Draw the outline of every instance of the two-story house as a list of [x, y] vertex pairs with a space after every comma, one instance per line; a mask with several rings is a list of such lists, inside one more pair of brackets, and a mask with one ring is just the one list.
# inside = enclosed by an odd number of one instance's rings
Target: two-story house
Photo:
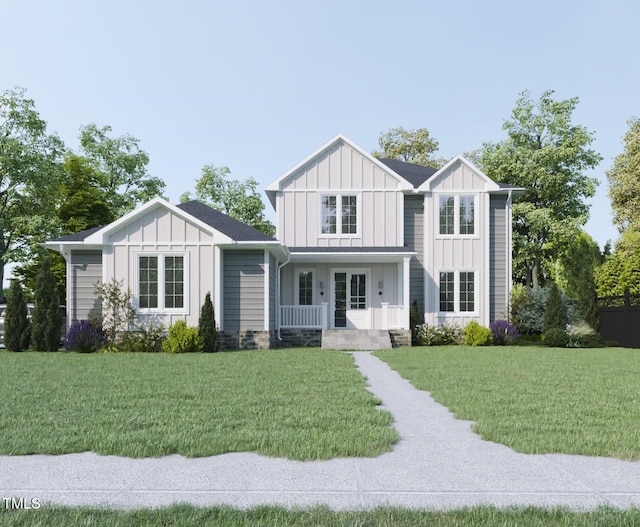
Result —
[[276, 240], [199, 203], [191, 202], [175, 206], [157, 198], [106, 226], [53, 240], [45, 245], [61, 252], [67, 260], [68, 322], [86, 318], [91, 310], [99, 309], [92, 287], [96, 281], [119, 280], [131, 290], [142, 320], [162, 321], [166, 326], [180, 317], [195, 326], [205, 294], [210, 291], [226, 347], [271, 347], [279, 345], [322, 345], [326, 347], [365, 348], [390, 347], [389, 334], [397, 343], [410, 343], [409, 308], [415, 299], [427, 324], [451, 322], [463, 325], [473, 319], [484, 325], [504, 317], [511, 285], [511, 202], [523, 190], [496, 183], [459, 155], [438, 170], [395, 160], [375, 158], [340, 134], [267, 187], [267, 195], [276, 212]]

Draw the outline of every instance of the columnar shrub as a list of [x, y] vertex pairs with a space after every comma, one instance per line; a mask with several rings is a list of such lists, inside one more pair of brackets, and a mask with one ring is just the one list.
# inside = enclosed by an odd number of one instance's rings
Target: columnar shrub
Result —
[[423, 322], [424, 318], [420, 311], [419, 306], [417, 300], [414, 299], [411, 305], [410, 312], [410, 324], [412, 339], [412, 345], [418, 345], [418, 328]]
[[49, 258], [44, 258], [36, 279], [34, 296], [35, 304], [31, 322], [32, 326], [31, 337], [32, 349], [40, 351], [57, 351], [60, 346], [61, 329], [62, 321], [56, 289], [56, 279], [51, 271]]
[[82, 353], [89, 353], [96, 352], [107, 343], [107, 339], [101, 328], [95, 326], [87, 320], [81, 320], [72, 324], [68, 332], [64, 342], [64, 346], [67, 351], [74, 351]]
[[555, 282], [551, 282], [545, 309], [543, 324], [543, 331], [546, 335], [549, 329], [556, 328], [564, 329], [566, 325], [566, 316], [560, 292]]
[[178, 320], [169, 327], [168, 334], [162, 345], [163, 350], [168, 353], [178, 353], [199, 352], [203, 351], [203, 343], [198, 331], [198, 327], [188, 327], [184, 320]]
[[493, 341], [492, 333], [490, 329], [483, 326], [475, 321], [471, 321], [464, 327], [464, 341], [466, 345], [473, 346], [484, 346], [491, 345]]
[[205, 301], [201, 309], [198, 328], [199, 334], [203, 343], [203, 352], [215, 352], [219, 350], [220, 344], [220, 334], [216, 323], [214, 307], [213, 306], [210, 293], [208, 292], [205, 297]]
[[562, 328], [551, 328], [543, 334], [543, 341], [546, 346], [555, 347], [566, 347], [568, 343], [568, 339], [567, 332]]
[[23, 351], [29, 346], [30, 334], [29, 321], [27, 317], [27, 308], [21, 284], [18, 280], [12, 280], [10, 285], [5, 312], [5, 346], [7, 350], [18, 352]]
[[516, 326], [505, 320], [498, 320], [491, 323], [489, 327], [493, 337], [494, 344], [499, 345], [508, 345], [512, 344], [518, 340], [520, 336]]

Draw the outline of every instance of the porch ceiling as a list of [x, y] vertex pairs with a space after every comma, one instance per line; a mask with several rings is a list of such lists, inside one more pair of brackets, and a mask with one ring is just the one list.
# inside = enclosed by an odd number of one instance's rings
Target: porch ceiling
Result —
[[329, 248], [322, 247], [318, 248], [289, 248], [291, 255], [291, 262], [300, 263], [356, 263], [360, 264], [375, 263], [402, 263], [405, 257], [409, 257], [418, 255], [415, 251], [409, 251], [405, 248]]

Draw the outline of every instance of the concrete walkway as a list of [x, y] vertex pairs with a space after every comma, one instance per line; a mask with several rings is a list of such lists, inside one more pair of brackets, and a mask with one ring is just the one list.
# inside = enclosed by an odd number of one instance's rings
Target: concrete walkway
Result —
[[203, 505], [225, 504], [242, 508], [262, 504], [277, 504], [302, 507], [324, 504], [334, 509], [358, 509], [389, 505], [423, 508], [448, 509], [482, 504], [551, 506], [562, 505], [580, 509], [609, 505], [617, 507], [640, 506], [640, 462], [628, 462], [611, 459], [564, 455], [533, 455], [519, 454], [504, 446], [481, 440], [471, 429], [470, 422], [456, 420], [448, 410], [434, 402], [428, 393], [417, 390], [384, 363], [367, 352], [353, 353], [359, 370], [369, 379], [370, 390], [384, 402], [383, 407], [394, 415], [396, 427], [402, 439], [394, 447], [393, 452], [374, 458], [335, 459], [327, 461], [302, 462], [237, 453], [194, 459], [172, 456], [156, 459], [130, 459], [85, 453], [57, 456], [0, 456], [0, 497], [19, 497], [70, 505], [88, 504], [122, 508], [160, 506], [181, 502]]

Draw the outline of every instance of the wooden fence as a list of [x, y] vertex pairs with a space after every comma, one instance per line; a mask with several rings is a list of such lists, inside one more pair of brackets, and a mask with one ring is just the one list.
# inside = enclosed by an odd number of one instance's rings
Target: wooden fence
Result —
[[599, 321], [600, 319], [600, 333], [603, 339], [616, 341], [621, 345], [625, 347], [640, 348], [640, 294], [631, 294], [627, 289], [624, 295], [603, 297], [597, 299]]

